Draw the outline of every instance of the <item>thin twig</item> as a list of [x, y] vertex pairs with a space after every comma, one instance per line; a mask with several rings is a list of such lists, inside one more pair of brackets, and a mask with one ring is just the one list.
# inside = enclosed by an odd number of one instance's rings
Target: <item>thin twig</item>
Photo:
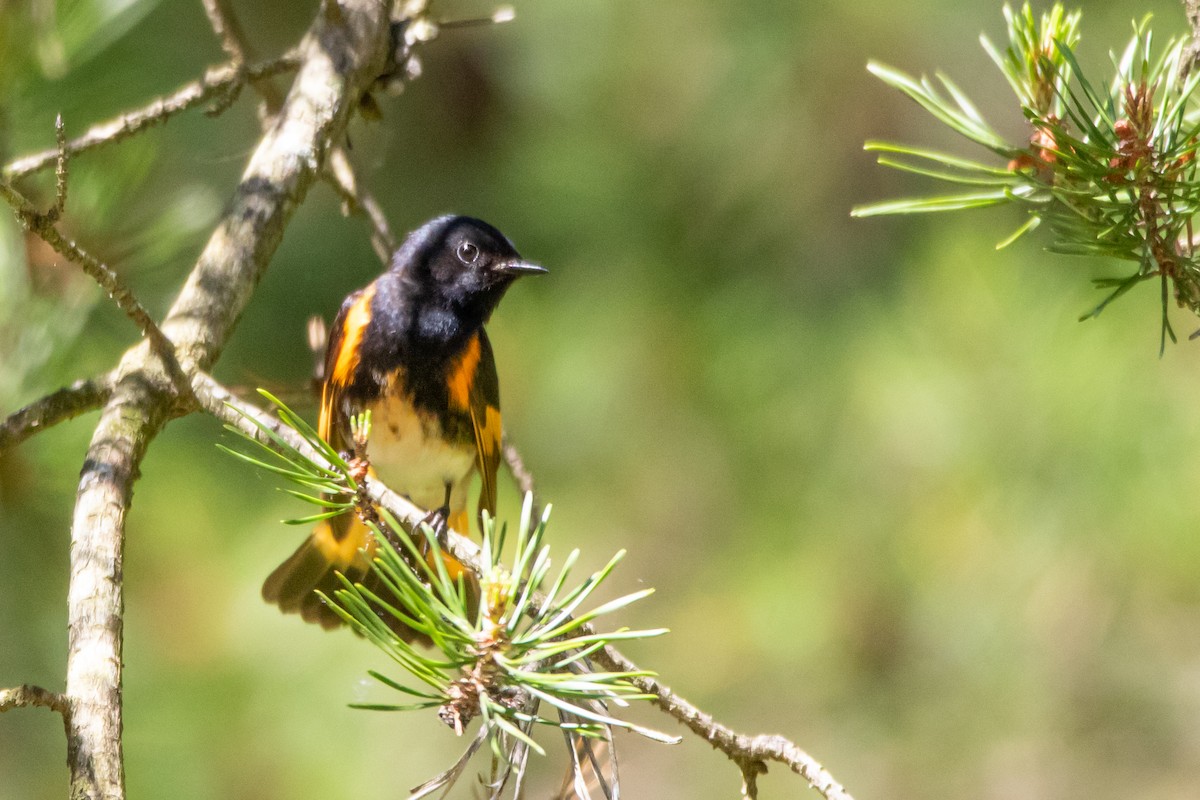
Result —
[[[738, 733], [718, 722], [709, 714], [700, 710], [652, 677], [636, 677], [631, 680], [643, 691], [653, 696], [655, 705], [687, 727], [694, 733], [724, 753], [742, 769], [745, 797], [756, 797], [755, 780], [757, 775], [766, 772], [766, 762], [773, 761], [784, 764], [803, 778], [827, 800], [852, 800], [851, 796], [818, 761], [785, 737], [767, 734], [752, 736]], [[638, 666], [610, 645], [590, 657], [599, 665], [608, 670], [638, 671]]]
[[243, 44], [245, 37], [240, 25], [227, 0], [203, 0], [203, 5], [211, 25], [220, 41], [222, 47], [233, 65], [244, 65], [249, 59]]
[[[248, 39], [229, 0], [202, 0], [212, 28], [219, 41], [235, 67], [244, 68], [245, 64], [255, 59], [255, 51]], [[271, 80], [262, 80], [251, 83], [262, 99], [265, 107], [261, 116], [261, 121], [264, 127], [283, 105], [284, 95]]]
[[[337, 145], [331, 152], [322, 176], [337, 192], [342, 200], [345, 213], [362, 214], [371, 226], [371, 244], [375, 253], [385, 267], [390, 265], [391, 257], [398, 245], [380, 205], [372, 193], [362, 186], [356, 175], [345, 148]], [[253, 50], [228, 0], [203, 0], [212, 27], [226, 51], [235, 62], [252, 58]], [[255, 83], [255, 88], [263, 98], [266, 109], [266, 118], [272, 116], [282, 104], [283, 96], [270, 81]]]
[[[240, 72], [232, 63], [210, 69], [203, 79], [190, 82], [168, 95], [158, 98], [142, 108], [122, 114], [112, 120], [94, 125], [84, 134], [66, 143], [66, 153], [73, 156], [100, 146], [123, 140], [147, 128], [164, 123], [172, 116], [201, 104], [228, 91], [236, 84], [247, 81], [254, 83], [296, 69], [301, 64], [298, 52], [292, 51], [276, 59], [247, 67]], [[0, 170], [0, 175], [9, 180], [14, 180], [47, 168], [56, 163], [60, 150], [56, 147], [17, 159]]]
[[533, 496], [533, 518], [540, 518], [542, 507], [536, 489], [533, 475], [526, 466], [518, 449], [505, 430], [502, 440], [502, 450], [505, 462], [522, 495], [529, 494]]
[[[371, 245], [377, 256], [386, 268], [397, 245], [378, 200], [359, 182], [344, 146], [336, 146], [331, 152], [322, 176], [337, 192], [342, 200], [345, 213], [363, 214], [371, 226]], [[235, 64], [253, 57], [253, 50], [228, 0], [203, 0], [212, 28]], [[263, 98], [265, 109], [264, 121], [274, 115], [282, 104], [283, 96], [270, 81], [254, 83], [255, 88]]]
[[37, 433], [100, 407], [108, 400], [112, 391], [112, 380], [109, 374], [95, 378], [80, 380], [41, 398], [29, 404], [8, 416], [0, 425], [0, 453], [4, 452]]
[[437, 23], [438, 27], [442, 29], [477, 27], [499, 24], [510, 22], [515, 18], [515, 9], [510, 5], [500, 5], [489, 16], [443, 20]]
[[[346, 213], [363, 213], [372, 228], [371, 242], [374, 250], [385, 267], [389, 265], [392, 254], [397, 246], [381, 208], [374, 196], [360, 184], [345, 149], [337, 145], [331, 152], [322, 176], [340, 195]], [[227, 0], [203, 0], [212, 28], [235, 65], [253, 58], [254, 49], [247, 38], [234, 10]], [[265, 104], [264, 123], [278, 111], [283, 101], [283, 96], [271, 81], [261, 81], [253, 84]]]
[[[0, 195], [14, 210], [19, 221], [25, 229], [38, 236], [62, 256], [79, 266], [101, 287], [116, 304], [140, 329], [162, 361], [175, 386], [184, 391], [188, 386], [188, 380], [176, 354], [174, 346], [135, 296], [114, 271], [94, 256], [61, 234], [54, 224], [63, 209], [58, 204], [48, 213], [40, 213], [31, 202], [4, 180], [0, 179]], [[60, 151], [58, 172], [63, 178], [58, 200], [66, 201], [65, 170], [66, 150]]]
[[331, 152], [328, 167], [323, 175], [343, 200], [343, 206], [346, 213], [361, 213], [371, 225], [371, 243], [373, 249], [385, 267], [390, 265], [391, 257], [397, 247], [397, 242], [390, 230], [386, 217], [374, 196], [360, 185], [349, 159], [348, 155], [342, 147], [337, 147]]
[[42, 687], [30, 684], [25, 684], [14, 688], [0, 689], [0, 713], [23, 707], [38, 707], [50, 709], [61, 716], [65, 734], [69, 741], [73, 731], [73, 711], [70, 697], [65, 694], [53, 692]]
[[32, 684], [26, 684], [14, 688], [0, 689], [0, 713], [21, 707], [41, 707], [48, 708], [67, 718], [70, 713], [70, 705], [68, 699], [63, 695]]
[[[385, 266], [389, 265], [392, 254], [397, 246], [381, 208], [375, 198], [358, 180], [344, 147], [338, 145], [332, 150], [322, 176], [340, 194], [347, 212], [363, 214], [372, 227], [371, 243], [377, 255]], [[204, 0], [206, 7], [210, 5], [217, 7], [210, 15], [214, 30], [223, 42], [227, 38], [232, 39], [237, 49], [246, 58], [252, 57], [253, 50], [237, 21], [237, 17], [227, 0]], [[253, 84], [263, 99], [267, 118], [273, 116], [282, 104], [283, 96], [270, 81]], [[215, 21], [214, 12], [222, 21]]]
[[56, 222], [65, 211], [68, 187], [68, 171], [67, 166], [69, 158], [66, 141], [65, 126], [62, 115], [58, 114], [56, 118], [55, 126], [57, 154], [55, 172], [56, 181], [55, 202], [53, 206], [46, 215], [50, 222]]
[[[854, 800], [848, 791], [814, 758], [787, 738], [777, 735], [750, 736], [733, 731], [693, 705], [653, 678], [636, 676], [632, 681], [644, 692], [652, 696], [655, 705], [726, 755], [742, 771], [744, 797], [756, 798], [756, 776], [766, 771], [766, 762], [777, 762], [797, 773], [827, 800]], [[277, 434], [319, 467], [333, 468], [294, 431], [254, 405], [240, 400], [206, 374], [198, 373], [193, 378], [194, 393], [203, 410], [272, 448], [278, 447], [250, 421], [255, 421]], [[393, 492], [376, 479], [369, 477], [364, 480], [366, 492], [374, 502], [386, 509], [407, 528], [414, 529], [427, 517], [427, 513]], [[480, 547], [455, 531], [447, 530], [444, 549], [477, 574], [483, 571]], [[611, 645], [590, 656], [596, 663], [608, 670], [637, 673], [643, 671]], [[545, 599], [535, 594], [530, 607], [539, 607]], [[594, 630], [586, 624], [580, 627], [583, 635], [594, 634]]]

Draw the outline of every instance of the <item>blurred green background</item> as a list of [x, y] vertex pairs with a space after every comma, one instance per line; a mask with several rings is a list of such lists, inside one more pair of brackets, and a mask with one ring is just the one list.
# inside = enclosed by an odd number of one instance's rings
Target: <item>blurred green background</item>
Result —
[[[679, 692], [742, 732], [783, 732], [820, 759], [859, 798], [1194, 798], [1200, 790], [1200, 343], [1183, 342], [1158, 358], [1158, 288], [1146, 285], [1086, 325], [1075, 320], [1099, 300], [1086, 281], [1127, 267], [1046, 256], [1036, 235], [1001, 253], [992, 246], [1022, 220], [1011, 208], [932, 218], [850, 220], [851, 205], [927, 190], [920, 181], [878, 169], [860, 147], [867, 137], [959, 147], [915, 107], [865, 73], [869, 57], [918, 73], [945, 69], [1015, 138], [1023, 123], [976, 35], [1005, 36], [998, 2], [858, 3], [523, 0], [507, 27], [449, 32], [423, 52], [424, 75], [399, 98], [383, 100], [383, 123], [352, 126], [352, 157], [399, 234], [447, 210], [488, 218], [552, 274], [514, 288], [490, 326], [502, 377], [506, 422], [554, 509], [551, 537], [559, 557], [578, 545], [591, 568], [628, 547], [610, 590], [659, 589], [620, 621], [673, 629], [668, 637], [627, 649]], [[304, 534], [277, 521], [306, 511], [213, 446], [229, 439], [210, 418], [175, 421], [152, 446], [136, 491], [126, 546], [125, 745], [132, 798], [393, 798], [452, 762], [462, 745], [433, 717], [351, 711], [346, 702], [387, 697], [364, 679], [367, 668], [390, 669], [366, 643], [282, 616], [259, 600], [260, 581]], [[138, 0], [0, 3], [0, 154], [6, 159], [52, 144], [56, 112], [72, 133], [166, 92], [223, 59], [198, 2]], [[65, 228], [119, 271], [157, 314], [166, 309], [221, 210], [257, 137], [251, 92], [217, 120], [193, 111], [129, 142], [75, 160]], [[63, 686], [69, 518], [93, 414], [34, 438], [0, 459], [0, 685]], [[361, 219], [343, 217], [332, 191], [320, 184], [302, 206], [216, 372], [230, 385], [300, 389], [311, 367], [302, 326], [379, 271]], [[137, 334], [73, 267], [59, 263], [0, 216], [0, 412], [111, 365]], [[695, 740], [674, 748], [622, 738], [626, 796], [638, 798], [736, 797], [737, 769]], [[61, 798], [67, 786], [61, 721], [41, 709], [0, 716], [0, 799]], [[1187, 31], [1181, 4], [1085, 1], [1083, 61], [1098, 66], [1128, 39], [1130, 18], [1154, 11], [1160, 36]], [[236, 2], [259, 55], [279, 53], [304, 30], [316, 2]], [[762, 782], [764, 798], [816, 796], [776, 767]], [[437, 7], [449, 18], [489, 12], [488, 3], [446, 0]], [[671, 720], [641, 708], [634, 717], [674, 732]], [[559, 763], [537, 765], [544, 781], [557, 782]], [[22, 185], [47, 200], [46, 177]], [[1197, 321], [1175, 318], [1184, 337]]]

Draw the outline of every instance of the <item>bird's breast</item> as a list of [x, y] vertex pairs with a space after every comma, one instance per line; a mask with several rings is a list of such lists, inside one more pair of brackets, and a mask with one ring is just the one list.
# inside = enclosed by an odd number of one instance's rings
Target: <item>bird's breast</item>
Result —
[[423, 509], [436, 509], [446, 503], [446, 490], [450, 488], [449, 508], [453, 512], [466, 508], [468, 483], [476, 466], [476, 448], [473, 441], [447, 435], [445, 422], [435, 413], [415, 407], [410, 394], [390, 391], [368, 405], [371, 412], [371, 433], [368, 446], [368, 456], [379, 477], [394, 491], [407, 497]]

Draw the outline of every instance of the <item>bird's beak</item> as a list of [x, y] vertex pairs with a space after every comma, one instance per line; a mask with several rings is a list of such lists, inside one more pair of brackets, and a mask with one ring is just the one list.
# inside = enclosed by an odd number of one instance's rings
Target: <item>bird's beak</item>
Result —
[[529, 275], [546, 274], [548, 270], [539, 265], [523, 261], [511, 261], [499, 264], [495, 267], [495, 271], [503, 275], [509, 275], [514, 277], [518, 277], [524, 275]]

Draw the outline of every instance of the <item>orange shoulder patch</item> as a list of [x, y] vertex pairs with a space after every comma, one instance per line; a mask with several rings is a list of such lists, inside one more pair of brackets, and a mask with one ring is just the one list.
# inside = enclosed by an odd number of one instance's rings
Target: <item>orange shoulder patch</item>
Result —
[[470, 406], [471, 389], [481, 357], [481, 347], [478, 334], [475, 334], [468, 342], [462, 353], [456, 361], [447, 378], [447, 386], [450, 403], [458, 409], [467, 410]]
[[338, 384], [349, 383], [353, 373], [359, 362], [360, 356], [360, 349], [363, 333], [371, 318], [370, 304], [375, 292], [373, 284], [364, 289], [361, 294], [348, 311], [342, 324], [340, 342], [332, 370], [325, 380]]

